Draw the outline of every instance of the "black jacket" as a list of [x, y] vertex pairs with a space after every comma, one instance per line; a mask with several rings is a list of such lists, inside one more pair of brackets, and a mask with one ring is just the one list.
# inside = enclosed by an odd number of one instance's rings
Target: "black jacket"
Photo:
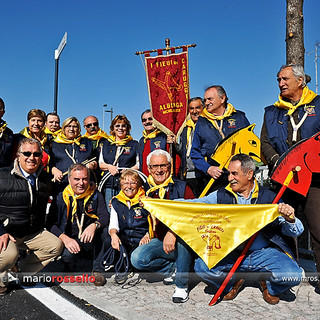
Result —
[[39, 231], [44, 228], [47, 204], [51, 190], [51, 183], [49, 175], [44, 170], [43, 172], [41, 164], [36, 173], [36, 184], [33, 190], [31, 185], [21, 172], [17, 159], [14, 162], [13, 167], [0, 168], [0, 236], [6, 233], [19, 238]]

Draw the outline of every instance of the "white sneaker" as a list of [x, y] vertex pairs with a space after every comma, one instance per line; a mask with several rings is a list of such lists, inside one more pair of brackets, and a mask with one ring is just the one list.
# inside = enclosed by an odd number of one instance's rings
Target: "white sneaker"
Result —
[[172, 301], [175, 303], [183, 303], [187, 301], [188, 301], [189, 297], [189, 293], [187, 288], [180, 288], [176, 287], [172, 297]]
[[167, 277], [163, 279], [163, 284], [166, 285], [170, 285], [175, 283], [175, 281], [176, 269], [172, 274]]

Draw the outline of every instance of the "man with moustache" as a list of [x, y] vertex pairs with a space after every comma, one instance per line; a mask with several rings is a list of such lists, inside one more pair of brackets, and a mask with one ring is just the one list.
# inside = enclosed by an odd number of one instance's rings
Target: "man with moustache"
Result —
[[152, 114], [150, 109], [146, 109], [141, 115], [141, 120], [144, 128], [143, 135], [139, 141], [139, 162], [140, 166], [139, 170], [143, 172], [147, 176], [149, 173], [148, 166], [146, 160], [148, 155], [153, 151], [159, 149], [163, 150], [167, 150], [167, 135], [158, 129], [154, 127]]
[[47, 265], [50, 261], [61, 253], [63, 247], [62, 243], [56, 236], [44, 229], [47, 205], [51, 189], [51, 178], [43, 169], [41, 162], [42, 156], [42, 148], [39, 140], [28, 138], [24, 138], [19, 144], [16, 158], [13, 167], [0, 168], [0, 281], [0, 295], [6, 294], [7, 288], [7, 270], [12, 268], [18, 259], [19, 255], [19, 249], [31, 251], [27, 256], [19, 262], [18, 266], [21, 272], [32, 274], [37, 272]]
[[[259, 282], [264, 300], [270, 304], [277, 304], [280, 300], [278, 296], [290, 288], [299, 284], [302, 277], [302, 270], [297, 263], [296, 248], [294, 238], [300, 235], [303, 231], [303, 226], [300, 220], [296, 218], [294, 214], [295, 210], [289, 204], [279, 203], [278, 212], [282, 215], [261, 229], [257, 237], [250, 247], [246, 256], [237, 270], [241, 274], [236, 278], [237, 274], [231, 278], [224, 291], [223, 300], [234, 300], [245, 281], [243, 277], [249, 273], [255, 272], [259, 274]], [[260, 186], [255, 179], [254, 174], [256, 168], [254, 160], [246, 154], [238, 154], [232, 157], [228, 167], [228, 185], [215, 191], [204, 197], [187, 201], [192, 202], [211, 204], [240, 204], [238, 205], [271, 204], [277, 194], [272, 191]], [[210, 270], [201, 258], [197, 258], [195, 262], [195, 271], [205, 282], [219, 288], [238, 257], [239, 257], [245, 244], [241, 244]], [[239, 227], [239, 234], [245, 225]]]
[[85, 137], [93, 141], [94, 147], [96, 150], [99, 146], [104, 141], [108, 139], [108, 135], [99, 127], [99, 123], [98, 119], [94, 116], [87, 116], [83, 121], [84, 127], [86, 130], [86, 132], [84, 136]]
[[225, 175], [223, 175], [223, 170], [219, 168], [219, 164], [212, 160], [211, 157], [218, 143], [228, 135], [237, 130], [245, 127], [250, 124], [244, 112], [237, 110], [228, 102], [228, 98], [226, 92], [222, 86], [218, 85], [213, 85], [206, 89], [203, 100], [205, 107], [196, 124], [192, 146], [190, 155], [195, 167], [202, 172], [203, 177], [201, 182], [204, 187], [212, 177], [216, 181], [209, 191], [212, 191], [223, 185], [227, 185], [227, 180]]
[[180, 136], [180, 140], [178, 145], [176, 145], [176, 150], [179, 155], [181, 159], [180, 174], [181, 179], [186, 180], [189, 185], [191, 186], [196, 197], [199, 196], [203, 188], [203, 186], [197, 178], [201, 177], [201, 173], [196, 169], [190, 155], [194, 133], [195, 127], [199, 117], [203, 110], [203, 105], [201, 97], [196, 97], [189, 99], [188, 104], [189, 113], [190, 117], [187, 122]]

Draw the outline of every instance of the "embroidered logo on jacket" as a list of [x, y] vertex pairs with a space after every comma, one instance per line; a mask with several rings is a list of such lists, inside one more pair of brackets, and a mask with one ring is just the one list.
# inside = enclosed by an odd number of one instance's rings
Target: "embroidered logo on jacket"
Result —
[[80, 144], [79, 149], [80, 147], [80, 151], [86, 151], [86, 145], [84, 144]]
[[309, 116], [315, 116], [316, 114], [315, 110], [315, 106], [305, 106], [304, 109], [306, 113], [307, 111], [308, 115]]
[[236, 119], [228, 119], [228, 128], [235, 128], [236, 126]]
[[130, 151], [131, 147], [124, 147], [123, 155], [124, 154], [130, 154]]
[[154, 141], [155, 149], [160, 149], [161, 147], [161, 141]]
[[138, 207], [134, 209], [135, 214], [134, 219], [138, 219], [142, 218], [142, 216], [141, 207]]

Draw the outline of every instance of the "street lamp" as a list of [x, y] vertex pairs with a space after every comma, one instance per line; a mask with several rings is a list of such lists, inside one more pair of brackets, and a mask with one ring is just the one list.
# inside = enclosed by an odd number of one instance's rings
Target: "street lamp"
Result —
[[113, 109], [111, 106], [110, 110], [106, 110], [107, 106], [107, 104], [104, 104], [103, 107], [103, 131], [105, 131], [105, 112], [107, 112], [111, 114], [111, 120], [110, 124], [112, 123], [113, 117]]

